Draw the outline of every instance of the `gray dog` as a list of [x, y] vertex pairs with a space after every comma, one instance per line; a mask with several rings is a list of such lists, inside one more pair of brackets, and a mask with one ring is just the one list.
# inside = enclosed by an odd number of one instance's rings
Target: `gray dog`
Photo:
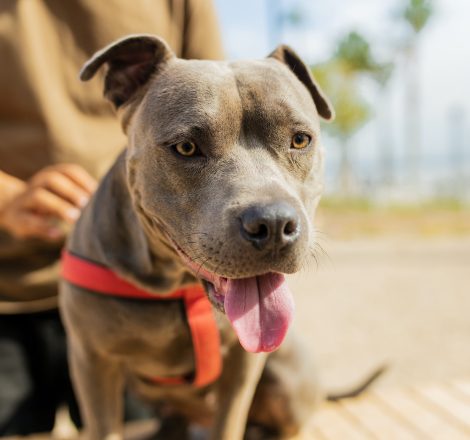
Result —
[[[322, 192], [323, 180], [319, 117], [330, 120], [334, 112], [307, 68], [292, 50], [281, 45], [265, 60], [222, 62], [177, 59], [164, 41], [152, 35], [137, 35], [122, 39], [96, 53], [83, 68], [81, 78], [88, 81], [105, 65], [105, 96], [114, 104], [128, 138], [128, 145], [102, 182], [74, 229], [67, 247], [69, 254], [109, 272], [158, 299], [152, 300], [99, 294], [85, 282], [63, 281], [61, 287], [61, 310], [68, 334], [72, 374], [88, 436], [92, 439], [122, 439], [123, 390], [126, 385], [147, 401], [153, 402], [162, 422], [162, 439], [186, 438], [186, 429], [192, 422], [209, 424], [213, 440], [239, 440], [249, 435], [247, 427], [258, 426], [254, 433], [289, 439], [301, 430], [319, 397], [311, 363], [292, 332], [285, 336], [293, 315], [293, 298], [283, 276], [300, 270], [312, 256], [315, 234], [311, 221]], [[163, 300], [173, 291], [202, 282], [217, 326], [223, 370], [214, 382], [196, 385], [189, 380], [165, 385], [148, 379], [154, 377], [192, 377], [196, 368], [194, 342], [184, 307], [179, 299]], [[199, 341], [201, 350], [208, 348]]]

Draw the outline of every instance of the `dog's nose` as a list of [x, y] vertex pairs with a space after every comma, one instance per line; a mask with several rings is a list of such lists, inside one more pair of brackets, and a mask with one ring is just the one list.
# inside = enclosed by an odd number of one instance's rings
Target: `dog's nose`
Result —
[[262, 250], [270, 248], [275, 249], [281, 249], [295, 242], [300, 234], [300, 222], [296, 210], [290, 205], [286, 203], [277, 203], [263, 206], [252, 206], [246, 209], [240, 216], [241, 224], [241, 234], [243, 238], [253, 244], [257, 249]]

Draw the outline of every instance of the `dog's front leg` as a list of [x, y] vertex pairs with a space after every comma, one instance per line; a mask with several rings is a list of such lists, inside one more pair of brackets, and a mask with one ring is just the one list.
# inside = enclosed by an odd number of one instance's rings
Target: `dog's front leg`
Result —
[[75, 389], [79, 400], [87, 440], [121, 440], [123, 436], [123, 398], [124, 376], [119, 364], [90, 350], [71, 347], [69, 358], [71, 371]]
[[246, 429], [247, 416], [251, 406], [253, 396], [262, 373], [266, 362], [267, 354], [255, 354], [247, 352], [237, 343], [230, 351], [228, 356], [224, 360], [224, 369], [219, 382], [218, 395], [218, 407], [211, 439], [214, 440], [242, 440]]

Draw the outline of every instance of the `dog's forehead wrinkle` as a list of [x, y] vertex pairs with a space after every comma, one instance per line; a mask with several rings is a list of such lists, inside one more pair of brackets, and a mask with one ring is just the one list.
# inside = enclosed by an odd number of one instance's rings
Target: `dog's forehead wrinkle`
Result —
[[243, 108], [243, 130], [259, 135], [271, 131], [275, 131], [282, 127], [291, 129], [298, 128], [302, 130], [317, 133], [319, 129], [318, 116], [315, 107], [307, 90], [287, 69], [281, 69], [285, 66], [259, 61], [252, 62], [235, 62], [231, 64], [236, 77], [237, 86]]
[[235, 140], [246, 141], [251, 135], [265, 140], [267, 148], [273, 137], [278, 139], [273, 142], [271, 147], [288, 143], [288, 136], [295, 130], [317, 133], [318, 123], [314, 107], [308, 94], [288, 76], [288, 71], [275, 64], [262, 61], [218, 62], [177, 60], [157, 77], [143, 104], [147, 121], [144, 125], [153, 131], [152, 137], [159, 143], [178, 142], [185, 139], [198, 140], [205, 144], [209, 139], [216, 148], [215, 154], [221, 153], [231, 148]]
[[197, 128], [209, 135], [229, 136], [239, 132], [241, 117], [241, 104], [233, 72], [228, 68], [226, 63], [192, 60], [179, 60], [154, 79], [154, 85], [144, 99], [143, 105], [147, 119], [145, 126], [154, 131], [154, 136], [160, 139], [173, 138], [178, 132], [182, 135], [193, 132]]

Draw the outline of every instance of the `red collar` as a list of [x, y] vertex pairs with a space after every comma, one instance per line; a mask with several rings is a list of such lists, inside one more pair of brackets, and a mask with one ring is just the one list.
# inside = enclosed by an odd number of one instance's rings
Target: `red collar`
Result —
[[[64, 251], [62, 255], [62, 261], [61, 274], [62, 278], [74, 285], [102, 294], [111, 296], [135, 299], [155, 300], [184, 299], [188, 322], [193, 342], [196, 370], [192, 384], [197, 387], [202, 387], [215, 381], [219, 376], [221, 372], [220, 335], [213, 314], [212, 307], [202, 286], [198, 284], [187, 286], [164, 296], [150, 293], [136, 286], [121, 278], [111, 269], [68, 252]], [[173, 385], [187, 383], [184, 378], [151, 378], [155, 383]]]

